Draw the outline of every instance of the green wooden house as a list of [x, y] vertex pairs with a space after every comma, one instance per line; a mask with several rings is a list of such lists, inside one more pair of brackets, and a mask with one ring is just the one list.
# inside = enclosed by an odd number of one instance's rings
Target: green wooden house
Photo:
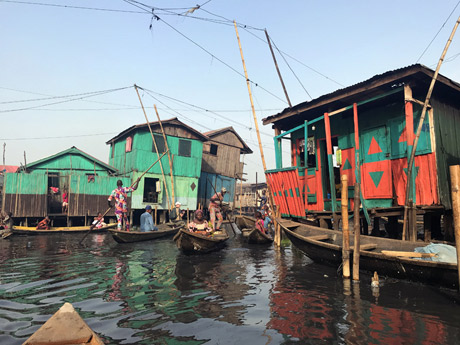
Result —
[[[266, 171], [267, 180], [272, 190], [275, 201], [284, 216], [301, 219], [307, 217], [318, 220], [321, 225], [331, 227], [330, 219], [340, 212], [341, 198], [340, 177], [347, 174], [349, 185], [350, 210], [353, 206], [353, 186], [356, 180], [361, 183], [360, 203], [366, 223], [372, 223], [375, 235], [381, 231], [379, 219], [389, 220], [387, 229], [391, 236], [398, 236], [398, 221], [403, 217], [407, 185], [411, 186], [408, 200], [414, 203], [413, 212], [424, 217], [425, 239], [430, 241], [432, 229], [434, 236], [440, 237], [440, 217], [444, 216], [445, 238], [451, 239], [450, 215], [451, 210], [449, 166], [460, 163], [459, 133], [460, 129], [460, 84], [439, 74], [428, 108], [416, 150], [412, 178], [408, 181], [408, 158], [411, 153], [424, 102], [434, 71], [422, 65], [418, 64], [387, 72], [370, 79], [284, 110], [263, 120], [264, 125], [272, 125], [275, 131], [276, 169]], [[417, 237], [415, 215], [411, 223], [410, 238], [414, 241]], [[282, 166], [282, 154], [289, 153], [291, 165]], [[287, 143], [283, 152], [283, 143]], [[367, 234], [367, 226], [363, 229]]]
[[[161, 127], [159, 122], [153, 122], [134, 125], [125, 130], [107, 142], [110, 146], [109, 163], [117, 169], [122, 176], [129, 177], [133, 182], [139, 176], [169, 148], [169, 157], [166, 153], [158, 164], [154, 165], [141, 179], [137, 190], [132, 193], [132, 199], [131, 208], [136, 219], [144, 209], [146, 205], [151, 205], [156, 211], [158, 215], [158, 221], [162, 223], [166, 218], [167, 211], [177, 201], [181, 202], [183, 209], [195, 210], [197, 206], [198, 188], [198, 182], [201, 172], [203, 143], [209, 139], [198, 131], [190, 127], [176, 118], [165, 120], [161, 122], [166, 139], [165, 143]], [[171, 161], [173, 180], [171, 180], [170, 165], [169, 158]], [[155, 144], [149, 129], [149, 124], [155, 139]], [[171, 200], [174, 193], [175, 200]], [[174, 184], [174, 191], [171, 189]]]
[[[38, 219], [49, 215], [55, 225], [81, 225], [88, 224], [97, 213], [105, 211], [108, 196], [116, 186], [116, 182], [119, 178], [115, 176], [117, 172], [115, 168], [74, 147], [58, 153], [28, 164], [17, 173], [6, 173], [4, 178], [2, 208], [6, 211], [11, 211], [16, 221], [28, 225], [34, 225]], [[62, 208], [62, 192], [67, 189], [69, 197], [69, 206], [67, 212], [63, 213]], [[129, 184], [131, 179], [123, 178], [125, 184]], [[113, 212], [106, 216], [114, 216]]]

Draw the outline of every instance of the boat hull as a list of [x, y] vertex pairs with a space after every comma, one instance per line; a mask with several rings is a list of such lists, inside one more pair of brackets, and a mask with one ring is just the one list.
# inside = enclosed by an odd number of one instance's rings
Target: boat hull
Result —
[[248, 233], [247, 238], [248, 243], [253, 244], [269, 244], [273, 243], [273, 238], [269, 235], [261, 232], [257, 229], [254, 228]]
[[[373, 248], [369, 250], [360, 250], [360, 269], [371, 272], [375, 271], [380, 275], [451, 288], [458, 288], [457, 264], [455, 264], [400, 257], [387, 256], [381, 253], [382, 250], [413, 252], [416, 247], [421, 247], [425, 243], [420, 243], [366, 236], [360, 236], [360, 242], [361, 248]], [[313, 261], [338, 267], [342, 264], [342, 232], [305, 225], [292, 226], [286, 227], [281, 219], [280, 224], [283, 230], [294, 246], [300, 250]], [[350, 238], [350, 261], [352, 267], [354, 238]], [[329, 239], [325, 241], [317, 240], [308, 237], [326, 235]]]
[[61, 344], [77, 344], [100, 345], [105, 344], [90, 327], [86, 323], [74, 309], [70, 303], [65, 303], [54, 315], [24, 342], [24, 345]]
[[[82, 233], [90, 231], [90, 226], [66, 227], [53, 227], [47, 230], [43, 229], [36, 229], [35, 227], [13, 226], [13, 234], [20, 235], [30, 235], [45, 234], [68, 233]], [[105, 232], [109, 229], [115, 228], [118, 224], [114, 223], [100, 228], [95, 228], [91, 230], [91, 233], [96, 233]]]
[[273, 238], [270, 235], [262, 233], [255, 228], [256, 219], [253, 217], [244, 215], [235, 217], [235, 222], [242, 234], [245, 239], [247, 239], [248, 243], [253, 244], [269, 244], [273, 242]]
[[114, 240], [119, 243], [129, 243], [145, 241], [153, 240], [169, 236], [175, 235], [181, 227], [173, 227], [166, 224], [159, 225], [159, 231], [139, 232], [135, 232], [133, 231], [129, 232], [121, 230], [113, 229], [109, 230]]
[[181, 228], [174, 238], [176, 245], [181, 251], [187, 254], [198, 253], [206, 253], [222, 249], [225, 245], [229, 237], [225, 230], [222, 235], [214, 235], [209, 237], [205, 235], [197, 234]]

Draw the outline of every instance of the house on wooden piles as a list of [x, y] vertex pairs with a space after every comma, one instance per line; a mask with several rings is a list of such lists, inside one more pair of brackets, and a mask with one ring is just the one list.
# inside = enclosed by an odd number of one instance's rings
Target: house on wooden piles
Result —
[[267, 190], [267, 185], [264, 181], [263, 183], [245, 183], [237, 185], [236, 196], [236, 200], [235, 202], [237, 206], [242, 208], [242, 212], [253, 214], [255, 209], [260, 209], [260, 196], [262, 196], [263, 192]]
[[198, 202], [201, 205], [207, 207], [210, 199], [215, 193], [215, 191], [220, 192], [221, 188], [224, 187], [228, 190], [224, 197], [224, 201], [229, 203], [232, 208], [234, 206], [236, 181], [243, 179], [243, 172], [244, 164], [240, 160], [241, 154], [250, 154], [253, 152], [236, 132], [232, 126], [203, 133], [210, 139], [203, 144], [203, 154], [201, 172], [199, 183]]
[[[49, 216], [54, 226], [79, 225], [88, 225], [99, 212], [105, 212], [108, 196], [119, 178], [112, 176], [117, 173], [116, 169], [75, 147], [71, 148], [53, 155], [31, 163], [14, 173], [6, 173], [4, 180], [2, 208], [5, 212], [12, 211], [15, 223], [32, 226], [45, 216]], [[67, 189], [69, 199], [68, 212], [62, 213], [62, 192]], [[130, 179], [123, 179], [125, 184], [130, 184]], [[106, 216], [114, 216], [113, 212]]]
[[[376, 232], [379, 228], [379, 219], [388, 217], [387, 230], [390, 236], [396, 237], [395, 229], [404, 212], [408, 162], [425, 99], [434, 71], [422, 65], [418, 64], [387, 72], [357, 84], [283, 110], [277, 114], [263, 119], [264, 125], [272, 124], [275, 132], [276, 169], [266, 171], [266, 176], [283, 216], [301, 219], [309, 215], [315, 217], [323, 227], [340, 208], [340, 175], [347, 175], [349, 183], [349, 206], [353, 209], [353, 186], [355, 179], [361, 182], [361, 202], [363, 214], [373, 225]], [[460, 129], [460, 84], [439, 74], [428, 108], [417, 147], [413, 171], [412, 192], [410, 197], [416, 205], [416, 214], [424, 216], [425, 239], [441, 236], [440, 218], [443, 214], [444, 234], [446, 239], [452, 239], [449, 165], [460, 164], [460, 148], [458, 136]], [[291, 166], [282, 167], [282, 151], [283, 141], [288, 143], [291, 155]], [[415, 239], [415, 222], [412, 223], [411, 239]]]
[[[203, 142], [209, 141], [206, 136], [175, 118], [160, 121], [166, 137], [165, 143], [160, 123], [156, 122], [145, 123], [131, 126], [107, 142], [110, 146], [109, 163], [119, 170], [120, 174], [127, 177], [134, 181], [169, 148], [169, 152], [171, 160], [174, 190], [172, 188], [168, 153], [164, 155], [157, 164], [152, 167], [140, 180], [137, 190], [132, 193], [132, 201], [130, 206], [135, 219], [139, 219], [140, 215], [144, 210], [146, 205], [151, 205], [158, 215], [158, 223], [167, 220], [168, 211], [178, 200], [182, 205], [183, 209], [195, 210], [197, 205], [199, 178], [200, 177], [203, 147]], [[149, 128], [149, 124], [155, 139], [154, 144]]]

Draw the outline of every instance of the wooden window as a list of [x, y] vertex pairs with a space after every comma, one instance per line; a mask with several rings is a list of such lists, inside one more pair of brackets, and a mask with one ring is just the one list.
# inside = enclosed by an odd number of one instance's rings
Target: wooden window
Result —
[[215, 155], [217, 155], [218, 147], [217, 145], [213, 144], [211, 144], [210, 147], [210, 154]]
[[[156, 145], [158, 149], [158, 153], [162, 153], [166, 152], [166, 147], [165, 142], [163, 136], [158, 135], [154, 135]], [[154, 143], [152, 141], [152, 152], [156, 153], [156, 151]]]
[[113, 141], [111, 144], [111, 158], [115, 158], [114, 157], [115, 144]]
[[191, 157], [191, 141], [180, 139], [179, 140], [179, 150], [178, 155], [180, 156], [187, 157]]
[[158, 203], [159, 193], [161, 192], [160, 188], [159, 179], [146, 177], [144, 180], [143, 202], [154, 203]]
[[132, 150], [132, 144], [133, 140], [132, 136], [130, 136], [126, 138], [126, 141], [125, 152], [131, 152]]

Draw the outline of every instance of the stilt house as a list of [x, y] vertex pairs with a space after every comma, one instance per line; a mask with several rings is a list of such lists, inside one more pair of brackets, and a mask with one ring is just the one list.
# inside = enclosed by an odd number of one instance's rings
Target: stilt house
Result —
[[223, 200], [228, 203], [233, 207], [235, 196], [236, 179], [243, 179], [243, 164], [240, 160], [241, 154], [251, 154], [252, 151], [232, 127], [227, 127], [203, 133], [210, 139], [203, 144], [203, 153], [201, 173], [199, 184], [199, 197], [198, 201], [200, 205], [207, 206], [211, 197], [223, 187], [227, 188], [227, 192]]
[[[147, 123], [131, 126], [107, 142], [110, 146], [109, 163], [119, 170], [120, 174], [129, 177], [133, 182], [169, 148], [169, 153], [165, 154], [158, 163], [151, 168], [141, 179], [137, 190], [132, 193], [131, 209], [137, 219], [144, 210], [146, 205], [151, 205], [158, 214], [158, 221], [163, 222], [166, 218], [167, 212], [177, 201], [181, 202], [183, 209], [195, 210], [197, 205], [199, 178], [200, 177], [203, 147], [203, 142], [208, 141], [207, 137], [198, 131], [188, 126], [176, 118], [173, 118], [159, 122], [150, 122], [149, 124], [156, 142], [154, 142]], [[163, 136], [163, 131], [166, 138], [166, 143]], [[173, 178], [171, 180], [171, 170]]]
[[[267, 180], [272, 190], [275, 201], [284, 217], [304, 218], [308, 215], [316, 218], [325, 227], [335, 213], [340, 211], [340, 175], [347, 175], [349, 183], [349, 206], [353, 207], [353, 187], [355, 180], [361, 183], [361, 204], [365, 218], [374, 224], [374, 230], [378, 230], [380, 217], [387, 217], [392, 225], [388, 229], [397, 229], [397, 222], [403, 215], [406, 198], [408, 159], [411, 153], [424, 102], [434, 71], [418, 64], [387, 72], [357, 84], [283, 110], [277, 114], [263, 119], [264, 125], [272, 125], [275, 131], [276, 169], [266, 171]], [[430, 101], [417, 146], [412, 176], [412, 191], [409, 196], [416, 206], [416, 214], [424, 216], [425, 239], [429, 239], [433, 229], [433, 236], [440, 236], [440, 216], [444, 215], [445, 234], [448, 238], [451, 207], [449, 165], [460, 164], [460, 85], [447, 77], [439, 75]], [[282, 141], [287, 141], [291, 165], [282, 166]]]
[[[15, 222], [34, 226], [38, 219], [49, 215], [54, 225], [87, 225], [98, 212], [105, 212], [108, 196], [116, 186], [116, 181], [120, 178], [112, 176], [118, 173], [116, 169], [75, 147], [71, 148], [56, 154], [28, 164], [16, 173], [6, 173], [4, 180], [2, 208], [5, 212], [12, 211]], [[69, 200], [68, 210], [63, 213], [62, 204], [62, 195], [64, 190], [68, 191]], [[130, 183], [130, 179], [123, 179], [126, 184]], [[114, 216], [113, 212], [107, 216]]]

